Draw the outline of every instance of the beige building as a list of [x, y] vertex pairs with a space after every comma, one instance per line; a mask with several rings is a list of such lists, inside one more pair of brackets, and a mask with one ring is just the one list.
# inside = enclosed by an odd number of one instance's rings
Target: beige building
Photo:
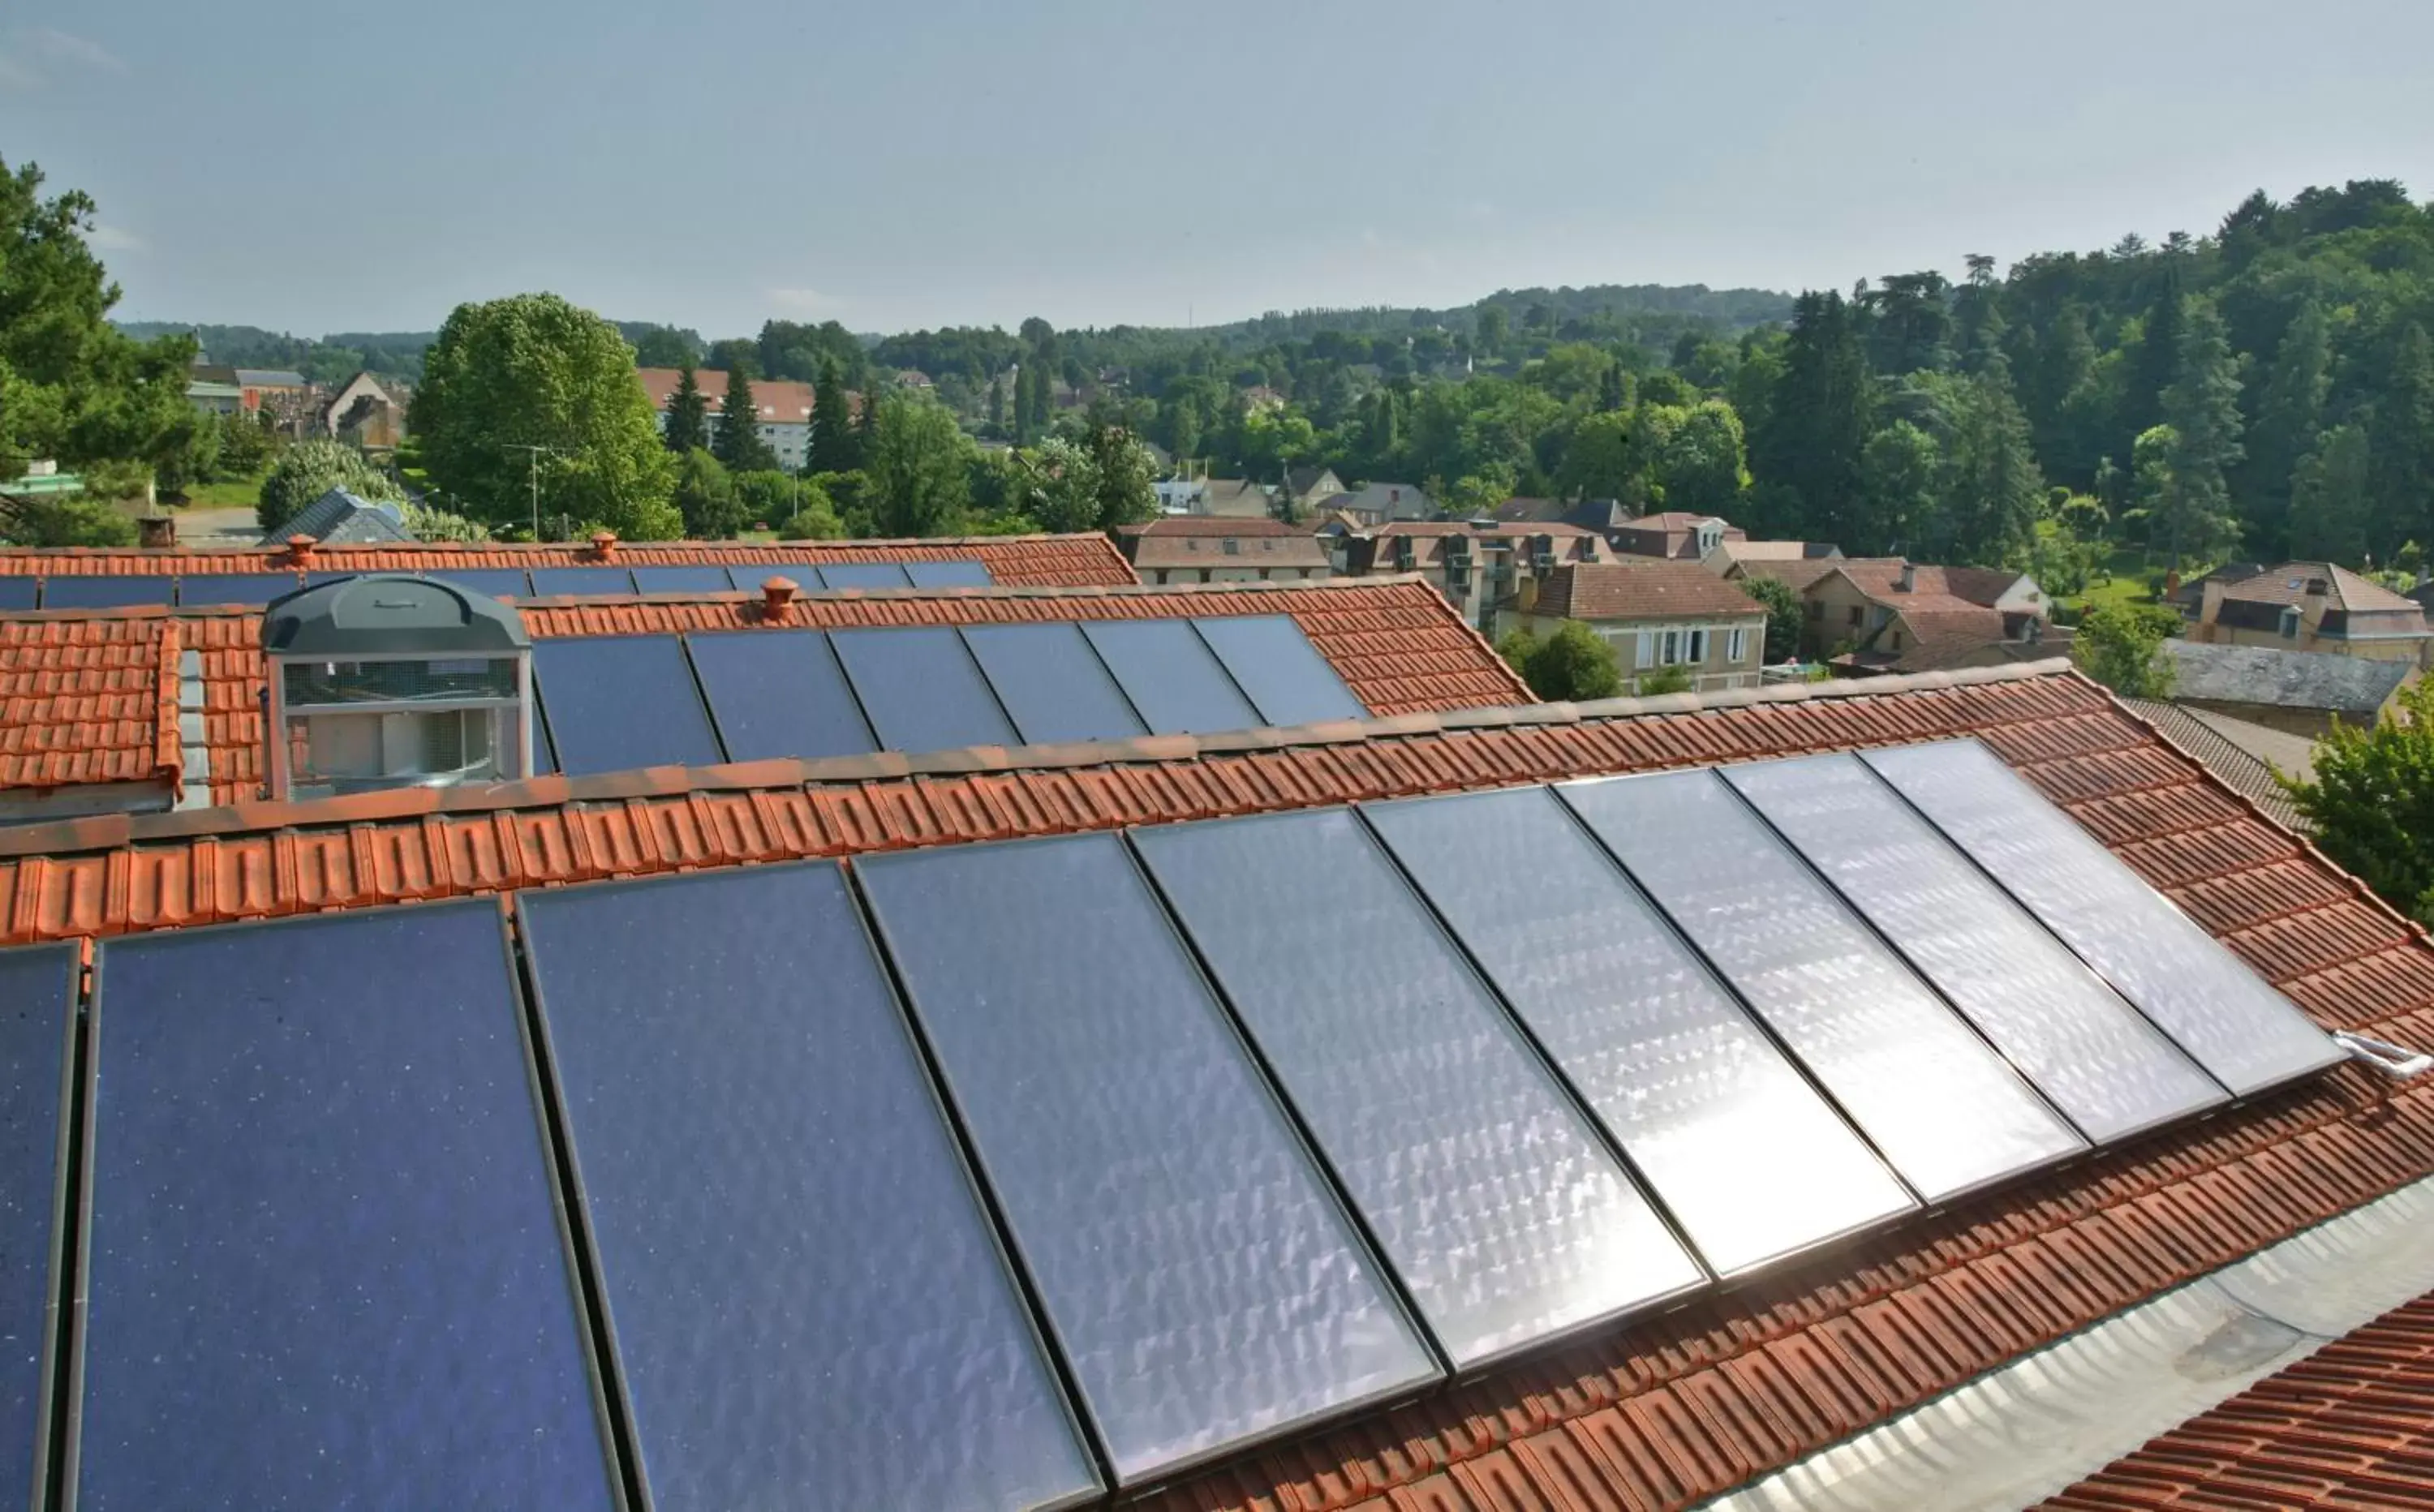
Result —
[[1318, 581], [1331, 576], [1331, 564], [1326, 550], [1312, 534], [1275, 519], [1176, 517], [1119, 528], [1118, 544], [1144, 584]]
[[[761, 412], [756, 420], [761, 438], [770, 446], [786, 470], [799, 470], [807, 458], [812, 415], [816, 400], [812, 384], [798, 382], [755, 379], [751, 384], [753, 400]], [[636, 373], [652, 403], [660, 430], [665, 431], [669, 408], [681, 380], [681, 369], [640, 367]], [[705, 368], [695, 371], [695, 382], [704, 399], [709, 428], [712, 435], [725, 421], [724, 406], [728, 377], [724, 371]]]
[[1635, 691], [1643, 678], [1665, 668], [1682, 667], [1691, 675], [1690, 690], [1703, 692], [1757, 686], [1760, 682], [1767, 610], [1736, 585], [1723, 580], [1693, 562], [1627, 556], [1604, 563], [1561, 565], [1543, 577], [1527, 580], [1499, 614], [1498, 634], [1518, 627], [1543, 637], [1568, 620], [1582, 620], [1615, 650], [1620, 667]]
[[2423, 609], [2416, 602], [2336, 565], [2323, 562], [2291, 562], [2271, 567], [2245, 578], [2210, 577], [2203, 582], [2196, 620], [2185, 634], [2190, 641], [2204, 644], [2243, 646], [2434, 666], [2434, 632], [2428, 629]]
[[1323, 526], [1317, 535], [1338, 575], [1416, 574], [1430, 582], [1469, 622], [1484, 631], [1493, 627], [1499, 605], [1515, 596], [1526, 583], [1541, 579], [1567, 564], [1594, 562], [1610, 557], [1600, 536], [1580, 527], [1562, 523], [1512, 524], [1466, 521], [1401, 521], [1367, 531], [1338, 518]]
[[1787, 583], [1803, 601], [1802, 654], [1813, 660], [1831, 660], [1845, 672], [1860, 674], [1952, 670], [2061, 654], [2068, 640], [2048, 629], [2049, 601], [2032, 578], [2002, 570], [1914, 564], [1900, 558], [1737, 559], [1724, 569], [1727, 582], [1768, 577]]

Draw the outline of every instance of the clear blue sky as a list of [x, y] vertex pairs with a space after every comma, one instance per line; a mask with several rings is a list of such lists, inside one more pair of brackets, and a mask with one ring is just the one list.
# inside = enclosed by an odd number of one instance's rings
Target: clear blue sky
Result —
[[2434, 195], [2434, 0], [2046, 0], [2046, 4], [1562, 0], [1450, 6], [1439, 0], [1015, 0], [836, 5], [797, 0], [425, 0], [407, 6], [210, 7], [189, 0], [0, 0], [0, 152], [97, 196], [124, 317], [248, 323], [295, 331], [432, 329], [456, 301], [546, 287], [611, 315], [742, 334], [767, 317], [835, 318], [865, 331], [949, 323], [1182, 324], [1311, 305], [1462, 303], [1500, 287], [1654, 281], [1800, 288], [1902, 270], [2211, 228], [2247, 190], [2385, 176]]

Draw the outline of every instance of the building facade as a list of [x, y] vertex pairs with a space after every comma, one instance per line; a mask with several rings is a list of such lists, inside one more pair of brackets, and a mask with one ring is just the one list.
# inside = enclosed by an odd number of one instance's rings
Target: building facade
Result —
[[1144, 584], [1175, 584], [1319, 581], [1333, 575], [1329, 556], [1313, 535], [1277, 520], [1174, 517], [1118, 529], [1117, 542]]
[[1762, 603], [1692, 562], [1627, 557], [1606, 562], [1560, 565], [1541, 578], [1526, 579], [1516, 594], [1500, 608], [1496, 628], [1499, 635], [1518, 627], [1538, 637], [1550, 635], [1568, 620], [1585, 623], [1613, 649], [1628, 688], [1637, 692], [1651, 676], [1677, 668], [1688, 676], [1688, 691], [1707, 692], [1758, 686], [1761, 678], [1767, 613]]
[[[800, 470], [808, 457], [811, 419], [816, 397], [811, 383], [791, 381], [755, 380], [750, 386], [760, 413], [756, 418], [762, 439], [769, 445], [786, 470]], [[680, 368], [637, 368], [637, 374], [652, 402], [660, 430], [664, 433], [670, 406], [681, 379]], [[711, 434], [725, 422], [723, 408], [728, 374], [717, 369], [696, 369], [695, 381], [703, 396]]]
[[2254, 647], [2434, 666], [2434, 637], [2420, 603], [2333, 563], [2288, 561], [2237, 580], [2211, 577], [2204, 581], [2187, 638], [2197, 643]]

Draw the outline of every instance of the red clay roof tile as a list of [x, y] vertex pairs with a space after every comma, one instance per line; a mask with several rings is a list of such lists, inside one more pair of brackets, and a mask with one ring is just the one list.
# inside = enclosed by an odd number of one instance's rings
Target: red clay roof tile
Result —
[[180, 762], [178, 714], [179, 637], [171, 622], [159, 617], [58, 623], [0, 620], [0, 789], [34, 789], [132, 781], [177, 784]]

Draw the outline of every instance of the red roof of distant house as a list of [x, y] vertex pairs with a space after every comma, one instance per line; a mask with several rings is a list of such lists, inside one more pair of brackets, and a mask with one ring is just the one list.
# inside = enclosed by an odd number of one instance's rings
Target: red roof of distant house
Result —
[[1523, 612], [1542, 617], [1597, 620], [1763, 616], [1766, 608], [1735, 584], [1723, 579], [1695, 563], [1652, 558], [1626, 558], [1596, 564], [1572, 563], [1558, 567], [1542, 581], [1534, 606]]
[[2307, 583], [2320, 580], [2326, 584], [2326, 602], [2331, 607], [2357, 612], [2408, 614], [2421, 610], [2417, 602], [2335, 564], [2323, 562], [2286, 562], [2223, 586], [2222, 596], [2226, 600], [2279, 605], [2299, 603], [2305, 596]]
[[[814, 387], [806, 382], [751, 379], [751, 390], [763, 423], [806, 423], [814, 406]], [[682, 381], [680, 368], [640, 367], [636, 372], [656, 410], [665, 411]], [[697, 369], [694, 376], [711, 415], [722, 414], [728, 376], [724, 370]]]
[[[760, 862], [1061, 833], [1974, 735], [2318, 1020], [2408, 1044], [2434, 1044], [2434, 942], [2168, 746], [2095, 685], [2052, 666], [1580, 706], [1558, 705], [1050, 750], [989, 750], [546, 779], [486, 790], [411, 790], [305, 804], [79, 821], [0, 832], [0, 942], [17, 943]], [[1729, 1490], [2124, 1309], [2434, 1172], [2434, 1085], [2391, 1082], [2355, 1065], [2003, 1187], [1546, 1354], [1243, 1457], [1141, 1500], [1158, 1512], [1683, 1507]]]
[[[160, 750], [173, 782], [180, 745], [176, 666], [180, 650], [197, 653], [203, 696], [203, 739], [183, 742], [207, 749], [213, 801], [234, 804], [261, 798], [265, 664], [260, 648], [261, 612], [244, 608], [176, 610], [146, 608], [48, 611], [0, 619], [0, 692], [8, 692], [11, 729], [0, 734], [0, 787], [118, 780], [154, 774], [140, 763], [145, 750]], [[1436, 592], [1415, 580], [1372, 578], [1303, 584], [874, 591], [796, 595], [786, 608], [783, 628], [832, 628], [1269, 614], [1289, 614], [1372, 713], [1385, 715], [1525, 703], [1533, 696], [1509, 668]], [[761, 594], [609, 595], [520, 601], [522, 621], [535, 638], [771, 628]], [[51, 664], [77, 667], [70, 697], [53, 700], [18, 733], [17, 684], [38, 685]], [[146, 684], [142, 673], [146, 654], [165, 669]]]
[[1116, 527], [1119, 537], [1231, 536], [1235, 537], [1307, 535], [1312, 534], [1311, 529], [1271, 518], [1252, 518], [1194, 516], [1168, 516], [1148, 521]]

